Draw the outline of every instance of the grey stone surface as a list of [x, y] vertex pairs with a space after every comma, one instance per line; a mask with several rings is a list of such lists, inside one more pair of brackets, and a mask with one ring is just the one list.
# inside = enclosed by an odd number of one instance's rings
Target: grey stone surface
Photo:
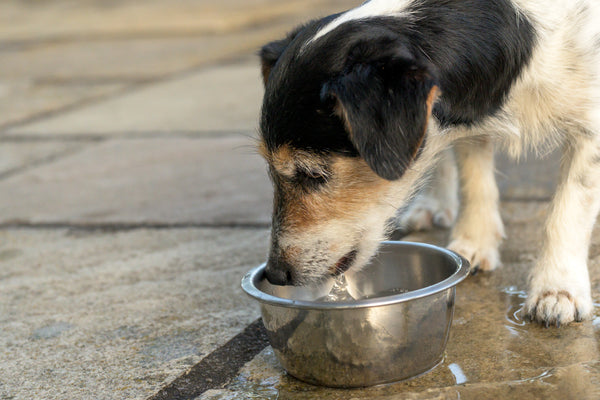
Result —
[[133, 92], [87, 107], [64, 113], [13, 129], [9, 129], [7, 133], [18, 134], [34, 133], [39, 134], [122, 134], [126, 132], [179, 131], [252, 130], [256, 128], [262, 93], [258, 61], [253, 58], [243, 63], [208, 68], [196, 73], [141, 88]]
[[557, 151], [538, 158], [533, 154], [526, 155], [522, 160], [515, 160], [501, 153], [497, 153], [496, 160], [497, 173], [496, 175], [497, 183], [503, 198], [507, 200], [521, 200], [525, 199], [536, 200], [549, 200], [554, 194], [559, 175], [561, 152]]
[[268, 224], [270, 220], [271, 190], [264, 163], [256, 153], [252, 140], [245, 136], [231, 135], [226, 137], [208, 138], [169, 138], [112, 140], [87, 146], [80, 151], [38, 168], [31, 168], [18, 175], [0, 181], [0, 222], [9, 223], [21, 222], [34, 223], [122, 223], [231, 224]]
[[144, 399], [235, 335], [258, 316], [256, 309], [239, 287], [241, 275], [264, 259], [268, 234], [267, 230], [193, 229], [173, 229], [105, 233], [62, 230], [0, 230], [0, 347], [2, 354], [0, 365], [0, 399]]

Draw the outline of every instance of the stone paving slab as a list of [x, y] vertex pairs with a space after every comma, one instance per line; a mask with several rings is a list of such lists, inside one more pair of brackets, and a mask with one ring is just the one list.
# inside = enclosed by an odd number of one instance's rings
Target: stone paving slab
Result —
[[7, 133], [23, 135], [30, 133], [36, 134], [119, 135], [126, 133], [146, 132], [243, 130], [247, 131], [257, 128], [258, 115], [262, 101], [262, 90], [258, 60], [252, 58], [242, 63], [211, 67], [189, 75], [147, 86], [119, 97], [58, 115], [8, 130]]
[[270, 220], [271, 198], [272, 194], [264, 163], [259, 157], [250, 138], [238, 135], [231, 135], [226, 137], [196, 139], [191, 138], [119, 139], [89, 145], [77, 152], [49, 164], [27, 170], [20, 174], [0, 181], [0, 224], [118, 224], [234, 225], [245, 224], [268, 226]]
[[30, 118], [36, 116], [51, 114], [66, 107], [85, 102], [105, 96], [112, 95], [120, 91], [124, 86], [119, 83], [98, 83], [88, 82], [83, 84], [79, 83], [71, 83], [66, 85], [49, 82], [36, 83], [28, 79], [8, 79], [0, 73], [0, 133], [2, 128]]
[[[503, 203], [502, 211], [507, 227], [508, 238], [502, 249], [503, 268], [491, 273], [483, 273], [470, 277], [457, 287], [456, 308], [453, 323], [444, 361], [431, 372], [405, 382], [357, 390], [340, 390], [321, 388], [306, 384], [286, 375], [279, 365], [269, 346], [241, 370], [239, 375], [226, 388], [209, 390], [197, 398], [203, 400], [245, 399], [249, 398], [274, 399], [457, 399], [507, 398], [512, 399], [597, 399], [600, 395], [600, 316], [590, 321], [556, 329], [547, 329], [523, 321], [521, 310], [525, 300], [526, 278], [536, 256], [541, 238], [540, 226], [547, 210], [547, 204], [542, 202], [514, 202]], [[597, 315], [600, 308], [600, 231], [596, 230], [591, 251], [590, 271]], [[431, 233], [418, 233], [407, 236], [407, 240], [423, 241], [445, 245], [448, 232], [438, 231]]]
[[239, 286], [242, 274], [265, 259], [268, 230], [196, 229], [136, 230], [124, 232], [112, 232], [69, 230], [5, 230], [0, 231], [0, 347], [2, 354], [0, 365], [0, 399], [145, 399], [242, 330], [259, 315]]
[[222, 33], [272, 21], [286, 16], [305, 17], [331, 13], [353, 7], [361, 3], [361, 0], [289, 0], [284, 2], [276, 0], [222, 0], [217, 2], [210, 0], [181, 0], [174, 2], [155, 0], [148, 0], [141, 2], [134, 0], [115, 1], [93, 0], [53, 0], [41, 2], [30, 2], [15, 0], [5, 0], [0, 3], [0, 40], [7, 42], [17, 42], [99, 35], [172, 34], [193, 34]]
[[43, 142], [39, 143], [0, 143], [0, 177], [4, 178], [10, 174], [15, 174], [19, 172], [24, 168], [28, 168], [70, 153], [78, 149], [80, 144], [76, 143], [54, 142]]

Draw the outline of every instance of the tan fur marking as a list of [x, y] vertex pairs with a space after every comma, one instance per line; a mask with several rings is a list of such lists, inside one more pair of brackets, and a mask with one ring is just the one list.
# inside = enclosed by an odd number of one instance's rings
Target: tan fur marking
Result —
[[369, 167], [363, 159], [338, 156], [334, 156], [331, 165], [333, 173], [327, 184], [317, 192], [309, 193], [291, 188], [286, 193], [285, 227], [289, 229], [301, 229], [311, 225], [333, 219], [348, 219], [359, 218], [363, 210], [373, 203], [378, 201], [384, 192], [388, 189], [390, 182], [377, 176]]
[[295, 172], [294, 151], [287, 145], [283, 145], [270, 155], [270, 162], [277, 172], [284, 176], [288, 177], [292, 177]]
[[[288, 180], [280, 182], [278, 197], [283, 195], [283, 205], [281, 225], [284, 230], [301, 230], [314, 224], [321, 223], [332, 219], [359, 218], [361, 212], [374, 202], [378, 201], [384, 192], [388, 189], [390, 182], [376, 175], [362, 158], [338, 156], [321, 157], [302, 150], [297, 150], [288, 145], [281, 146], [274, 152], [269, 152], [264, 143], [260, 143], [258, 150], [276, 172], [284, 177], [292, 178], [298, 169], [328, 176], [328, 181], [320, 188], [313, 192], [307, 191]], [[294, 257], [295, 251], [285, 249], [286, 254], [290, 252], [289, 257]]]
[[346, 130], [350, 136], [351, 138], [353, 134], [352, 127], [349, 122], [348, 116], [346, 110], [338, 99], [334, 107], [334, 114], [339, 117], [342, 121]]
[[297, 150], [288, 145], [283, 145], [272, 154], [266, 157], [268, 161], [272, 164], [276, 171], [282, 175], [290, 178], [293, 177], [297, 170], [300, 170], [307, 174], [316, 176], [321, 175], [326, 175], [327, 173], [323, 167], [326, 163], [325, 158], [314, 155], [306, 151]]
[[261, 71], [263, 79], [263, 84], [266, 86], [272, 67], [266, 63], [263, 62], [261, 66]]
[[429, 93], [426, 101], [427, 109], [427, 113], [424, 128], [423, 134], [418, 144], [415, 149], [415, 153], [412, 155], [411, 160], [415, 158], [417, 155], [427, 131], [429, 119], [432, 113], [434, 103], [438, 96], [439, 88], [434, 85], [431, 89]]
[[434, 85], [431, 89], [429, 93], [426, 101], [427, 107], [427, 118], [428, 120], [431, 115], [432, 111], [435, 100], [438, 98], [439, 89], [438, 87]]
[[265, 160], [270, 161], [270, 154], [268, 150], [267, 149], [266, 143], [262, 140], [257, 140], [256, 145], [256, 149], [257, 151]]

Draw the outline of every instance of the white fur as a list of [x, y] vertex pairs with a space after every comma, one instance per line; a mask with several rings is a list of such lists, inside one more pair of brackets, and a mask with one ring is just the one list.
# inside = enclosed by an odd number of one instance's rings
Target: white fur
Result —
[[[572, 2], [555, 1], [547, 2], [519, 0], [519, 7], [534, 17], [540, 40], [531, 62], [511, 92], [508, 100], [498, 116], [490, 118], [475, 130], [452, 132], [459, 137], [468, 137], [485, 134], [496, 139], [516, 157], [528, 147], [542, 154], [560, 145], [567, 149], [563, 163], [563, 172], [544, 231], [545, 237], [541, 254], [531, 274], [526, 310], [539, 321], [559, 324], [592, 317], [592, 303], [587, 265], [587, 254], [592, 228], [600, 206], [600, 166], [597, 158], [600, 154], [600, 53], [597, 48], [600, 29], [596, 22], [600, 12], [597, 2], [581, 0]], [[463, 204], [450, 247], [470, 258], [473, 263], [493, 269], [499, 262], [497, 247], [502, 230], [497, 207], [497, 191], [495, 187], [490, 152], [487, 163], [479, 152], [466, 150], [462, 156], [458, 156], [459, 163], [472, 164], [478, 168], [464, 168], [462, 190]], [[587, 12], [578, 12], [587, 6]]]
[[350, 10], [342, 14], [319, 31], [307, 44], [309, 44], [324, 36], [342, 24], [349, 21], [362, 19], [375, 16], [393, 16], [400, 15], [405, 6], [411, 2], [407, 0], [398, 0], [394, 1], [384, 0], [371, 0], [358, 7]]
[[458, 184], [457, 171], [453, 150], [449, 149], [443, 152], [438, 163], [433, 172], [430, 180], [425, 188], [418, 193], [408, 209], [397, 216], [396, 224], [400, 229], [421, 230], [429, 229], [435, 226], [445, 228], [451, 227], [454, 222], [458, 212], [459, 201], [458, 196]]
[[[526, 305], [527, 310], [539, 320], [558, 323], [569, 322], [576, 318], [581, 319], [590, 318], [593, 310], [587, 266], [587, 257], [592, 229], [600, 207], [600, 164], [597, 159], [600, 154], [600, 136], [573, 137], [567, 145], [563, 162], [560, 181], [545, 227], [545, 238], [540, 257], [531, 273], [530, 282], [530, 290]], [[567, 293], [572, 297], [564, 296], [559, 292]]]
[[461, 205], [458, 219], [452, 233], [449, 248], [468, 258], [474, 266], [478, 266], [483, 270], [493, 270], [500, 264], [498, 248], [501, 240], [504, 236], [504, 229], [498, 209], [499, 195], [494, 176], [494, 162], [493, 145], [488, 137], [477, 137], [460, 140], [454, 145], [460, 173], [461, 189]]

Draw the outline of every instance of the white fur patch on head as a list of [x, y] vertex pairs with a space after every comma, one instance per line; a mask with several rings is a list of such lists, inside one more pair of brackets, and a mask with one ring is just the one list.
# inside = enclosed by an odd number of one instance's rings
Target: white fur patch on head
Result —
[[333, 21], [322, 28], [306, 45], [308, 45], [332, 31], [344, 23], [354, 20], [364, 19], [369, 17], [386, 16], [397, 16], [401, 14], [403, 9], [412, 1], [409, 0], [371, 0], [358, 7], [350, 10], [342, 14]]

